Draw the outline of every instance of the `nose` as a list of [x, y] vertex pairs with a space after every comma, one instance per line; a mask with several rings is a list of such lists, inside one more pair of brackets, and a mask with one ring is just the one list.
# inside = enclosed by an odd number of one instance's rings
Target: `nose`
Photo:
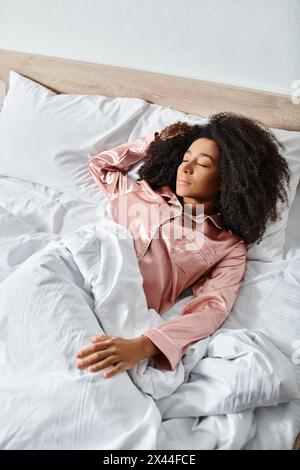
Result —
[[195, 158], [191, 160], [184, 160], [181, 165], [181, 169], [184, 174], [189, 174], [194, 172], [194, 166], [196, 162], [196, 160]]
[[192, 167], [189, 163], [188, 161], [184, 167], [183, 171], [185, 172], [183, 173], [187, 173], [190, 174], [190, 172], [192, 169]]

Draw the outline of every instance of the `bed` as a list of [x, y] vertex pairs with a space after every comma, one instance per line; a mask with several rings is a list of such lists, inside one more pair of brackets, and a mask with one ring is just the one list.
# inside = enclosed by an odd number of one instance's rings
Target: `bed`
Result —
[[[23, 163], [19, 161], [17, 174], [11, 161], [17, 150], [6, 135], [6, 144], [1, 146], [1, 111], [0, 116], [0, 304], [0, 363], [2, 380], [0, 386], [0, 449], [292, 449], [300, 429], [300, 293], [300, 235], [298, 230], [300, 209], [300, 133], [300, 109], [287, 96], [168, 76], [17, 52], [0, 50], [0, 79], [3, 101], [9, 86], [25, 87], [29, 94], [36, 83], [35, 92], [45, 107], [56, 94], [72, 94], [77, 107], [83, 96], [101, 96], [100, 101], [94, 100], [95, 109], [105, 111], [93, 131], [102, 135], [100, 141], [91, 141], [86, 129], [82, 130], [88, 144], [81, 147], [82, 155], [76, 154], [80, 141], [80, 116], [73, 117], [78, 123], [78, 138], [72, 150], [79, 167], [66, 157], [63, 168], [56, 167], [51, 158], [52, 150], [63, 157], [66, 151], [63, 131], [59, 133], [60, 154], [54, 147], [43, 155], [46, 171], [36, 173], [36, 160], [25, 152], [34, 152], [34, 147], [22, 147]], [[265, 242], [268, 249], [272, 236], [281, 240], [263, 255], [253, 249], [247, 263], [246, 277], [229, 317], [217, 334], [194, 345], [176, 370], [166, 372], [156, 369], [152, 361], [144, 361], [132, 370], [107, 381], [74, 369], [74, 354], [96, 332], [131, 337], [179, 313], [183, 304], [192, 297], [188, 289], [162, 317], [146, 306], [130, 240], [115, 241], [112, 225], [104, 220], [105, 200], [91, 180], [86, 179], [88, 149], [95, 151], [133, 140], [178, 119], [198, 122], [215, 112], [227, 109], [255, 117], [274, 129], [282, 139], [293, 143], [291, 166], [294, 176], [290, 207], [277, 234], [270, 232]], [[20, 142], [28, 136], [30, 119], [35, 119], [24, 103], [18, 102]], [[66, 165], [75, 178], [66, 182]], [[130, 170], [130, 177], [136, 178], [137, 167]], [[12, 114], [10, 127], [18, 118]], [[130, 272], [124, 260], [130, 260]], [[87, 100], [88, 111], [93, 103]], [[132, 296], [125, 296], [129, 288]], [[112, 306], [117, 308], [112, 316]]]

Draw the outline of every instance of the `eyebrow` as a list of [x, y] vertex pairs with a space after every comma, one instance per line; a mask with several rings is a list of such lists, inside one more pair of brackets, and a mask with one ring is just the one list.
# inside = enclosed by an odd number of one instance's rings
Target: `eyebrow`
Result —
[[[197, 155], [196, 156], [196, 157], [200, 156], [204, 156], [210, 158], [213, 163], [214, 163], [214, 160], [212, 156], [203, 152], [201, 152]], [[187, 153], [191, 153], [191, 152], [189, 149], [185, 152]]]

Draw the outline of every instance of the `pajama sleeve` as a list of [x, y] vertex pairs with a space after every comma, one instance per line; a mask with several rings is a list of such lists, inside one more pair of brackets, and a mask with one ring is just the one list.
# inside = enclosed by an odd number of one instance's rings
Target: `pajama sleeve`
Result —
[[190, 345], [201, 339], [211, 335], [221, 326], [229, 314], [233, 305], [244, 278], [247, 251], [245, 242], [242, 240], [236, 243], [233, 249], [222, 259], [210, 271], [195, 282], [192, 287], [194, 298], [185, 304], [180, 316], [173, 318], [146, 332], [141, 334], [146, 336], [158, 347], [162, 353], [152, 357], [155, 364], [166, 370], [174, 370], [180, 360], [188, 347]]
[[122, 144], [111, 149], [105, 150], [95, 155], [91, 155], [89, 158], [89, 170], [96, 183], [110, 199], [113, 195], [135, 190], [138, 188], [138, 183], [124, 173], [146, 156], [146, 150], [151, 141], [154, 140], [155, 133], [151, 133], [130, 143]]

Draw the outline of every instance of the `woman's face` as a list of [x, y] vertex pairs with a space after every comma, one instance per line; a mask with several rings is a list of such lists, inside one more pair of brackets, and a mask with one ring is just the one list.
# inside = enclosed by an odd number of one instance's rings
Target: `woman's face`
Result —
[[176, 188], [176, 194], [184, 198], [185, 203], [212, 203], [220, 189], [221, 184], [220, 175], [220, 150], [218, 144], [214, 141], [207, 138], [199, 138], [192, 143], [183, 156], [182, 162], [179, 166], [177, 171]]

